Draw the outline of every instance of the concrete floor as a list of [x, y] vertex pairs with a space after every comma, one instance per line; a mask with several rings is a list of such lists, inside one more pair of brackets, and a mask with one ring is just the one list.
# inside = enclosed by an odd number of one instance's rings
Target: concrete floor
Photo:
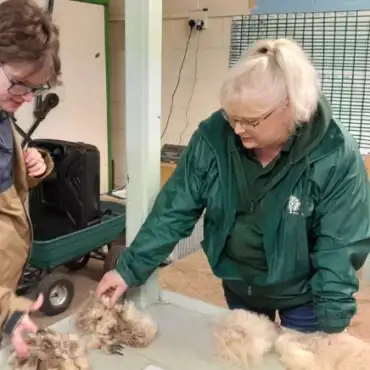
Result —
[[[132, 370], [188, 370], [192, 368], [207, 370], [235, 370], [237, 369], [221, 362], [215, 354], [212, 344], [212, 331], [215, 320], [219, 314], [225, 312], [223, 309], [179, 295], [175, 293], [164, 292], [163, 301], [150, 307], [146, 310], [158, 324], [159, 331], [155, 341], [146, 349], [124, 349], [123, 356], [103, 354], [97, 351], [90, 353], [89, 358], [93, 370], [126, 368]], [[283, 370], [276, 357], [271, 354], [261, 366], [253, 368], [253, 370]], [[54, 328], [63, 332], [75, 332], [73, 318], [69, 317], [55, 324]], [[9, 369], [8, 362], [8, 349], [0, 351], [0, 369]]]
[[75, 287], [75, 295], [71, 305], [67, 311], [62, 314], [56, 316], [50, 317], [44, 315], [40, 313], [34, 315], [34, 319], [37, 324], [41, 327], [45, 327], [50, 325], [61, 320], [66, 317], [70, 316], [84, 301], [88, 297], [88, 293], [96, 288], [97, 285], [103, 275], [103, 262], [95, 259], [91, 259], [88, 264], [84, 269], [77, 272], [72, 273], [67, 270], [63, 268], [60, 268], [59, 271], [67, 274], [71, 278], [74, 283]]

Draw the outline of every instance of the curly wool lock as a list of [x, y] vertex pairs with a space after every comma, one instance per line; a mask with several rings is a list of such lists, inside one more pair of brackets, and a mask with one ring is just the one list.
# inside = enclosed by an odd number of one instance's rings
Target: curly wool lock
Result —
[[346, 333], [336, 334], [315, 333], [307, 334], [279, 327], [266, 317], [242, 310], [234, 310], [220, 320], [214, 331], [215, 342], [220, 358], [246, 369], [251, 369], [255, 364], [262, 363], [266, 355], [273, 352], [277, 354], [281, 362], [287, 370], [363, 370], [368, 369], [370, 358], [370, 344], [365, 342]]
[[90, 348], [101, 349], [109, 353], [117, 353], [120, 346], [125, 345], [131, 347], [147, 347], [153, 340], [157, 332], [157, 325], [149, 316], [142, 313], [137, 310], [132, 302], [126, 301], [122, 304], [117, 304], [113, 307], [109, 307], [109, 297], [104, 297], [98, 300], [95, 295], [92, 295], [83, 306], [78, 313], [76, 319], [76, 326], [82, 333], [91, 337]]
[[91, 370], [86, 354], [86, 349], [76, 334], [60, 333], [50, 329], [42, 330], [35, 334], [30, 334], [27, 342], [29, 346], [30, 356], [26, 359], [21, 359], [13, 353], [10, 360], [10, 366], [12, 370]]

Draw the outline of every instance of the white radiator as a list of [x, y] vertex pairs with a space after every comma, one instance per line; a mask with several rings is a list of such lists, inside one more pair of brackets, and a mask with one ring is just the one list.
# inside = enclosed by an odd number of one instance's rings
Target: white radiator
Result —
[[193, 232], [188, 238], [184, 239], [177, 244], [174, 250], [171, 254], [166, 261], [166, 263], [170, 263], [183, 258], [201, 249], [201, 243], [203, 239], [203, 224], [204, 216], [202, 215], [194, 228]]

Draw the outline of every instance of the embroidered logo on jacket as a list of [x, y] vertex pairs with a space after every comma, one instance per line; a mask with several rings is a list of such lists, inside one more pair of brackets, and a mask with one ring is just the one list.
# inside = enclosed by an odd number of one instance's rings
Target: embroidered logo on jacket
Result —
[[301, 202], [296, 196], [292, 195], [291, 195], [289, 199], [288, 206], [288, 210], [289, 214], [294, 214], [298, 215], [300, 211], [301, 206]]

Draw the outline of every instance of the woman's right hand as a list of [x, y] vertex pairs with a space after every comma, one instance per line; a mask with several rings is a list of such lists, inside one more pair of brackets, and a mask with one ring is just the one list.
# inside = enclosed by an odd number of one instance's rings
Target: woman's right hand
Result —
[[110, 298], [110, 303], [112, 307], [118, 300], [118, 298], [124, 294], [128, 287], [126, 283], [117, 270], [111, 270], [106, 273], [98, 285], [96, 290], [96, 294], [99, 299], [104, 295], [111, 297]]

